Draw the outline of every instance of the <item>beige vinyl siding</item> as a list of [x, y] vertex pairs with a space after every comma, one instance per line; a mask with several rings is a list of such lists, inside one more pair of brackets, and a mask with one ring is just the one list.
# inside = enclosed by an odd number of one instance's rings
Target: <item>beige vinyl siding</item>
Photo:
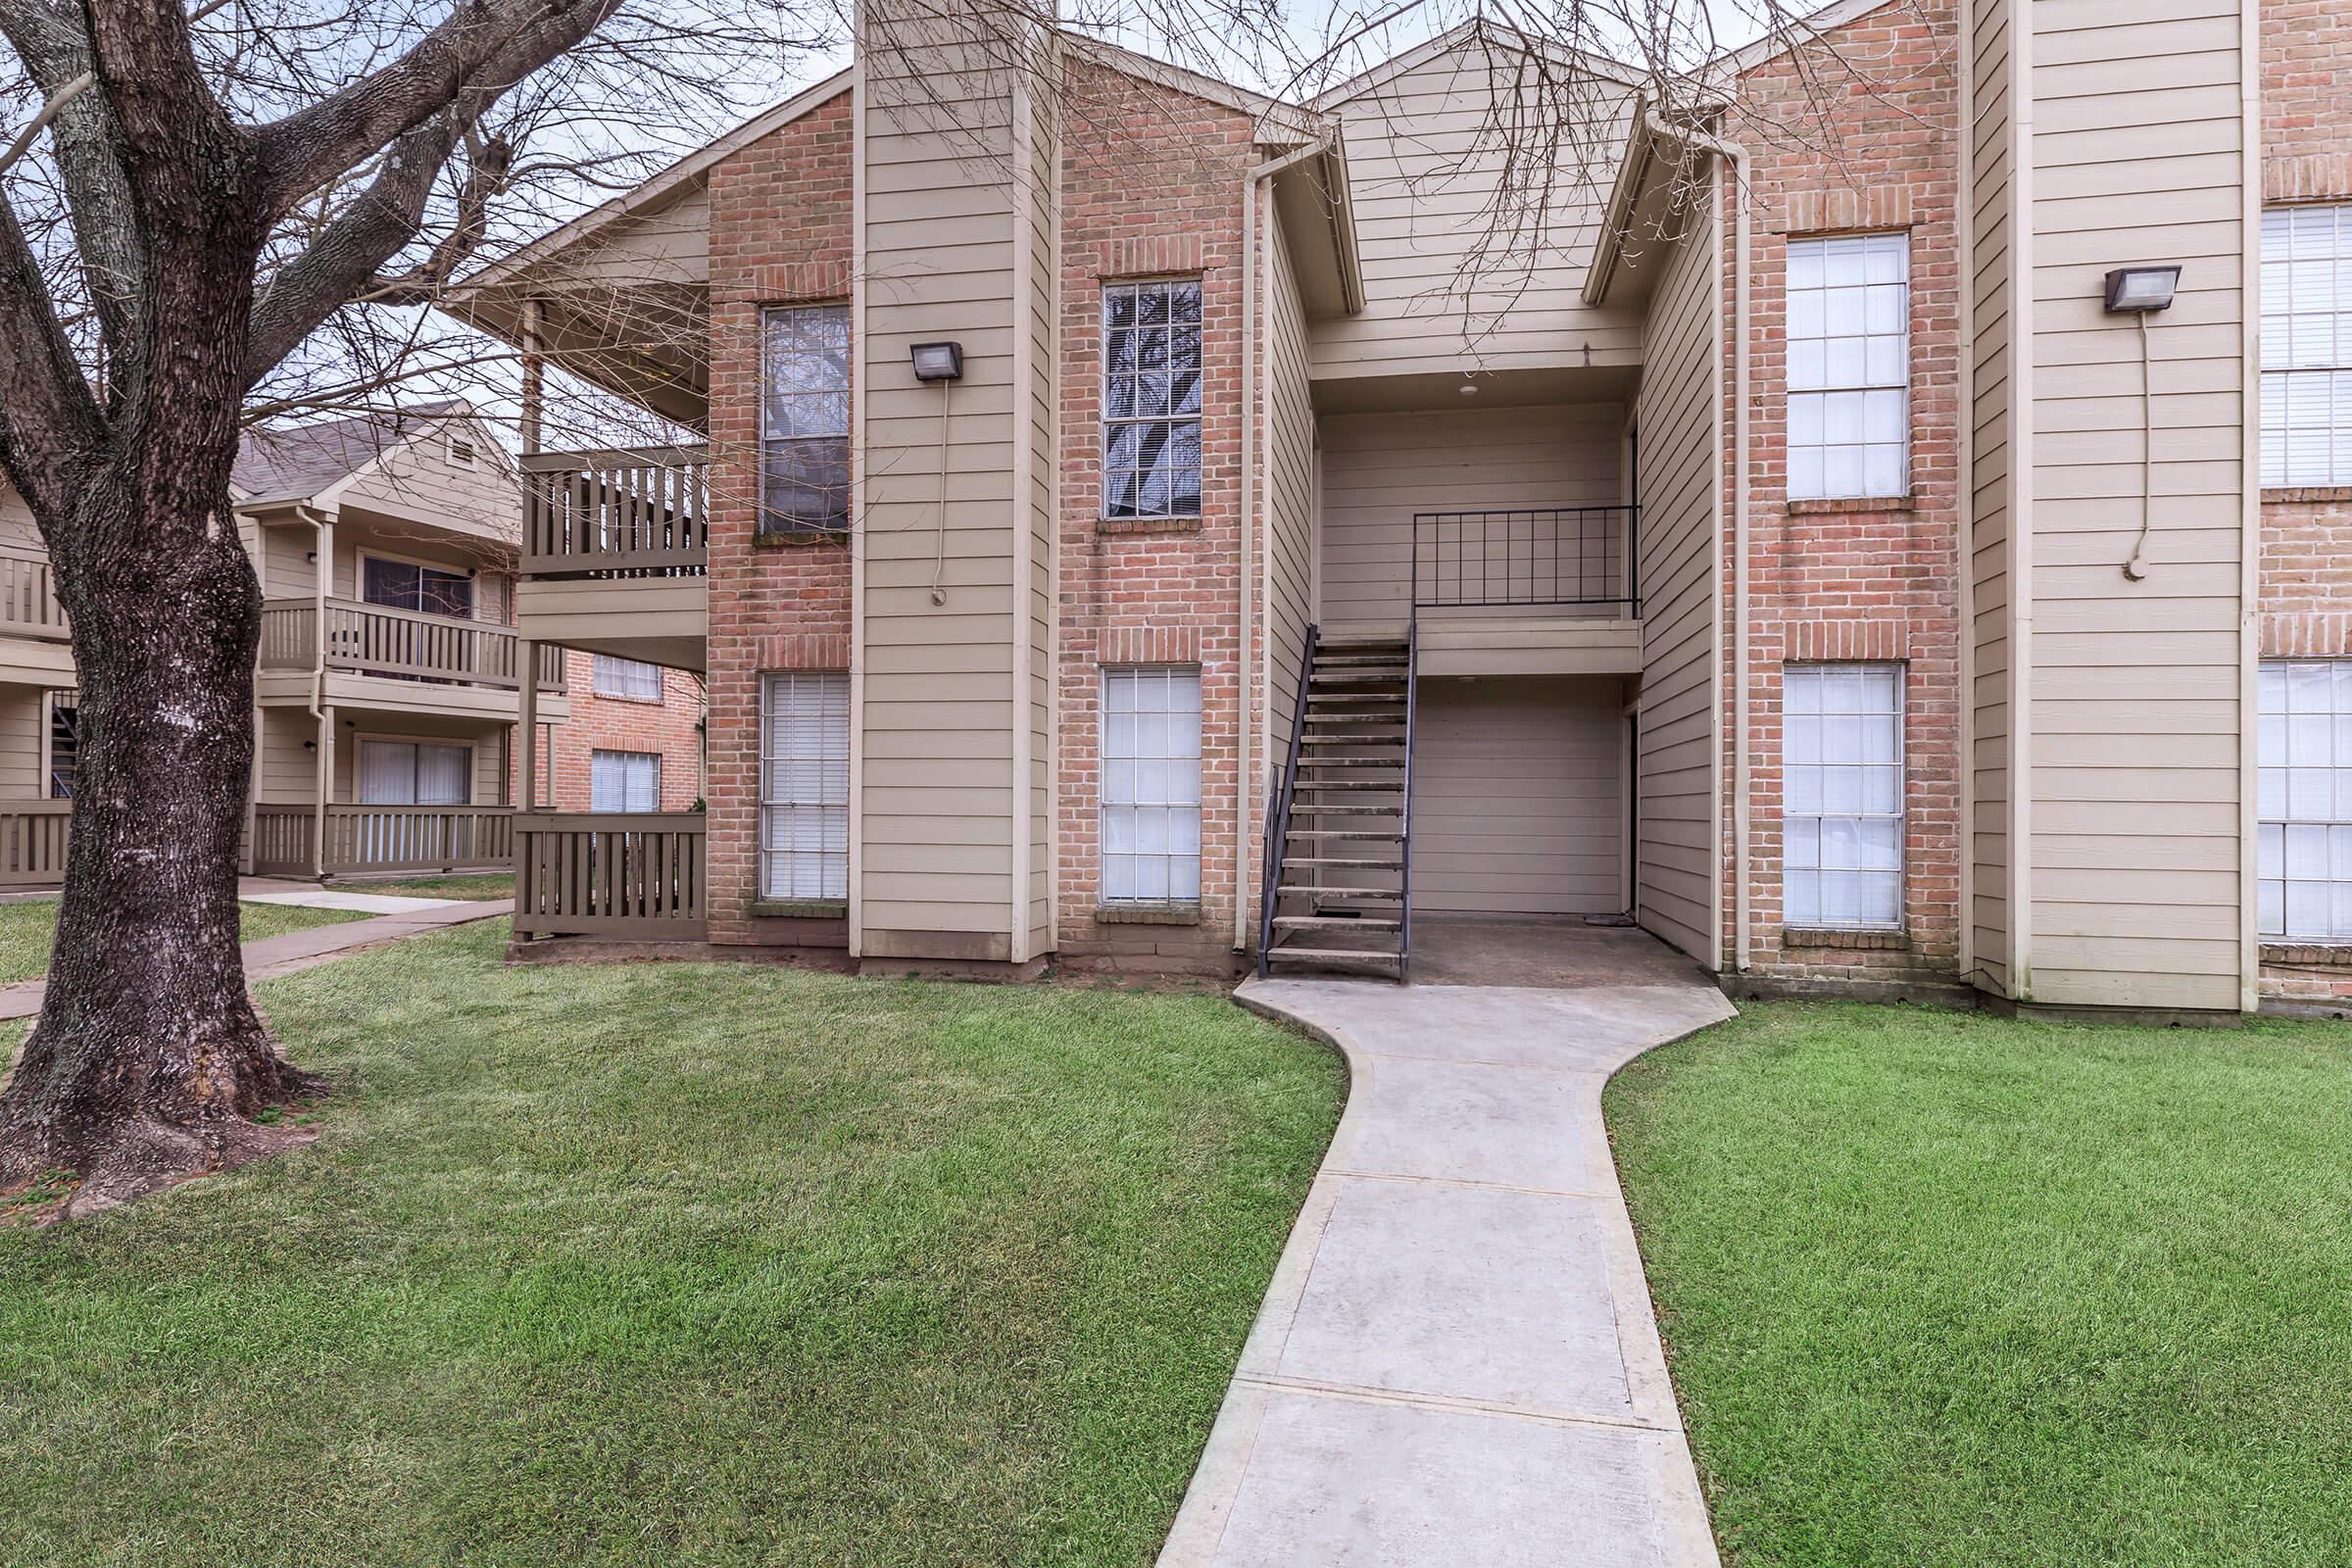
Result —
[[5, 480], [0, 480], [0, 547], [15, 551], [35, 551], [45, 553], [45, 546], [28, 507]]
[[[1010, 79], [968, 47], [916, 34], [948, 24], [904, 22], [887, 47], [871, 43], [884, 19], [868, 8], [862, 115], [865, 157], [862, 379], [863, 680], [858, 875], [865, 954], [1004, 960], [1012, 955], [1016, 707], [1034, 708], [1032, 693], [1015, 693], [1014, 638], [1035, 636], [1034, 550], [1015, 538], [1034, 529], [1032, 495], [1016, 495], [1017, 446], [1032, 439], [1031, 387], [1014, 385], [1033, 302], [1015, 300], [1038, 215], [1013, 178], [1015, 99]], [[954, 386], [951, 503], [946, 517], [945, 606], [932, 605], [942, 389], [912, 380], [908, 345], [946, 336], [963, 343], [964, 378]], [[899, 870], [874, 853], [885, 845], [936, 850], [913, 869]], [[910, 226], [874, 220], [882, 211], [933, 213], [933, 221]]]
[[[1630, 309], [1587, 307], [1581, 297], [1585, 267], [1615, 160], [1562, 159], [1541, 246], [1532, 259], [1516, 234], [1490, 241], [1496, 185], [1512, 138], [1508, 131], [1481, 133], [1498, 92], [1508, 99], [1513, 83], [1495, 79], [1487, 53], [1472, 44], [1443, 51], [1331, 108], [1343, 123], [1367, 307], [1358, 315], [1316, 323], [1313, 372], [1319, 377], [1458, 372], [1470, 366], [1493, 370], [1638, 364], [1642, 327]], [[1626, 116], [1627, 95], [1614, 85], [1588, 77], [1591, 99], [1578, 116], [1613, 127]], [[1481, 267], [1481, 250], [1505, 261], [1498, 267]]]
[[[418, 429], [414, 437], [384, 454], [362, 474], [337, 488], [332, 499], [344, 512], [367, 511], [393, 519], [422, 522], [512, 547], [519, 544], [521, 529], [520, 489], [509, 458], [489, 428], [472, 419], [441, 420]], [[452, 437], [472, 442], [476, 452], [475, 466], [469, 469], [449, 462], [446, 442]]]
[[44, 731], [48, 717], [48, 688], [12, 684], [0, 687], [0, 800], [15, 801], [45, 799], [49, 794], [42, 768]]
[[1410, 613], [1413, 517], [1420, 512], [1615, 505], [1623, 501], [1622, 406], [1597, 404], [1326, 416], [1322, 425], [1323, 458], [1321, 620], [1326, 633], [1402, 632]]
[[1416, 911], [1467, 911], [1520, 914], [1611, 913], [1624, 908], [1623, 718], [1620, 683], [1611, 678], [1517, 678], [1424, 680], [1417, 700], [1413, 810], [1413, 905]]
[[259, 710], [260, 726], [257, 737], [259, 760], [256, 800], [268, 804], [294, 804], [315, 801], [318, 758], [304, 746], [317, 735], [317, 723], [306, 710], [270, 707]]
[[1643, 338], [1644, 373], [1638, 404], [1642, 522], [1638, 547], [1643, 591], [1642, 668], [1636, 760], [1637, 823], [1635, 913], [1642, 927], [1712, 966], [1720, 966], [1720, 920], [1715, 914], [1717, 684], [1720, 427], [1720, 301], [1712, 205], [1704, 194], [1685, 235], [1671, 247], [1650, 304]]
[[1317, 430], [1307, 365], [1307, 328], [1298, 280], [1272, 201], [1266, 203], [1271, 280], [1265, 306], [1263, 395], [1267, 406], [1263, 497], [1269, 584], [1264, 632], [1270, 668], [1266, 762], [1277, 762], [1286, 756], [1297, 709], [1298, 672], [1307, 624], [1315, 617], [1312, 606]]
[[[2176, 6], [2157, 18], [2084, 0], [2048, 0], [2034, 8], [2033, 99], [2033, 644], [2031, 652], [2031, 969], [2012, 980], [2032, 1001], [2237, 1008], [2242, 956], [2239, 902], [2187, 903], [2125, 872], [2192, 870], [2240, 840], [2243, 535], [2242, 408], [2245, 206], [2239, 160], [2197, 155], [2243, 152], [2238, 8], [2230, 2]], [[2182, 264], [2180, 301], [2151, 323], [2156, 368], [2155, 515], [2146, 581], [2128, 584], [2120, 574], [2140, 523], [2139, 345], [2132, 322], [2101, 313], [2102, 271], [2137, 260]]]
[[2012, 461], [2010, 369], [2018, 321], [2010, 309], [2013, 232], [2020, 190], [2013, 178], [2015, 117], [2011, 100], [2011, 27], [2007, 0], [1990, 0], [1974, 17], [1971, 147], [1972, 415], [1970, 557], [1974, 727], [1970, 776], [1972, 795], [1970, 918], [1975, 961], [1995, 990], [2006, 991], [2010, 971], [2011, 662], [2011, 556], [2015, 466]]

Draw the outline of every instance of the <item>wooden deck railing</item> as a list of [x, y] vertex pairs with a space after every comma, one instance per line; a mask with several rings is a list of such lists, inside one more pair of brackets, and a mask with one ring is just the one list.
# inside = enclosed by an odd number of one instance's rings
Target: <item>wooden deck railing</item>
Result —
[[71, 800], [38, 799], [0, 803], [0, 887], [31, 887], [60, 885], [65, 875], [72, 806]]
[[66, 616], [56, 594], [52, 570], [46, 556], [39, 551], [0, 549], [0, 634], [50, 641], [65, 641], [71, 635]]
[[429, 871], [503, 867], [513, 864], [514, 810], [510, 807], [329, 805], [325, 814], [325, 857], [322, 864], [315, 851], [318, 812], [314, 805], [258, 806], [253, 840], [255, 872], [264, 875], [308, 875], [386, 871]]
[[[516, 687], [519, 641], [514, 629], [491, 623], [331, 599], [325, 603], [324, 662], [328, 668], [419, 679], [507, 688]], [[319, 610], [315, 599], [270, 601], [264, 608], [260, 662], [264, 669], [314, 668], [319, 657]], [[541, 690], [563, 690], [564, 676], [563, 648], [544, 644], [537, 651]]]
[[705, 527], [709, 511], [709, 449], [682, 447], [536, 454], [518, 460], [525, 480], [525, 528], [520, 570], [535, 577], [703, 575], [707, 569]]
[[701, 940], [707, 932], [706, 819], [701, 812], [674, 813], [533, 813], [516, 818], [517, 867], [514, 935], [574, 935], [625, 940]]

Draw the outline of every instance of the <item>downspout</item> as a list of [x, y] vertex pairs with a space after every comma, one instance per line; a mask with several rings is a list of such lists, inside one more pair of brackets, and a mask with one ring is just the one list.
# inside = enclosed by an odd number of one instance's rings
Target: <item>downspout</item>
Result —
[[1248, 947], [1249, 831], [1255, 805], [1250, 765], [1252, 703], [1251, 678], [1255, 598], [1250, 567], [1254, 538], [1256, 432], [1256, 368], [1259, 337], [1257, 318], [1257, 198], [1264, 181], [1295, 165], [1329, 151], [1329, 139], [1306, 145], [1247, 171], [1242, 181], [1242, 311], [1244, 351], [1241, 369], [1242, 433], [1237, 676], [1238, 747], [1232, 946], [1237, 953]]
[[314, 721], [315, 742], [314, 870], [319, 880], [324, 881], [324, 846], [326, 830], [326, 807], [331, 787], [331, 730], [324, 708], [327, 589], [332, 569], [330, 524], [325, 517], [305, 505], [294, 508], [295, 517], [313, 527], [315, 540], [314, 604], [314, 665], [311, 675], [311, 694], [308, 710]]
[[1749, 672], [1750, 661], [1749, 608], [1751, 305], [1752, 300], [1750, 205], [1746, 188], [1747, 151], [1738, 143], [1690, 128], [1675, 126], [1653, 109], [1646, 111], [1646, 124], [1660, 136], [1708, 152], [1730, 164], [1735, 204], [1734, 513], [1734, 829], [1735, 972], [1744, 973], [1750, 966], [1752, 936], [1750, 835], [1752, 826]]

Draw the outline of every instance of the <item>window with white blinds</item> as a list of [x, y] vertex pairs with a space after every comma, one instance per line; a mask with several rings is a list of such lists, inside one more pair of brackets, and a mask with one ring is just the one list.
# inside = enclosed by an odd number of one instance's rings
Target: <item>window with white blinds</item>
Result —
[[597, 812], [657, 812], [662, 808], [662, 758], [660, 754], [599, 749], [591, 751], [591, 810]]
[[1200, 897], [1200, 676], [1197, 667], [1105, 668], [1102, 679], [1101, 781], [1101, 899], [1105, 903], [1197, 903]]
[[2352, 941], [2352, 661], [2263, 662], [2258, 670], [2258, 931], [2262, 936], [2306, 941]]
[[599, 654], [592, 656], [593, 690], [596, 696], [638, 701], [661, 702], [663, 696], [663, 667], [652, 663]]
[[1908, 493], [1909, 351], [1908, 233], [1791, 240], [1787, 253], [1787, 495], [1792, 499], [1895, 498]]
[[373, 805], [469, 805], [473, 751], [469, 746], [396, 741], [361, 740], [359, 752], [359, 803]]
[[2328, 487], [2352, 484], [2352, 206], [2314, 206], [2266, 210], [2262, 233], [2261, 403], [2261, 482], [2267, 486]]
[[760, 875], [761, 897], [776, 900], [847, 900], [849, 879], [849, 681], [845, 671], [782, 671], [762, 676], [762, 765]]
[[1904, 831], [1902, 665], [1889, 663], [1788, 665], [1784, 673], [1784, 917], [1790, 926], [1883, 928], [1900, 927]]

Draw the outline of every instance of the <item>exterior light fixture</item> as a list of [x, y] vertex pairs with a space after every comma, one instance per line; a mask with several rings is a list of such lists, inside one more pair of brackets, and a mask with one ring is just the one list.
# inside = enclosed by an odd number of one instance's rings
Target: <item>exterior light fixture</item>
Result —
[[2173, 304], [2181, 270], [2178, 265], [2115, 269], [2105, 274], [2104, 310], [2111, 314], [2132, 314], [2161, 312]]
[[910, 348], [910, 356], [916, 380], [927, 383], [958, 380], [963, 373], [961, 346], [958, 342], [914, 343]]

